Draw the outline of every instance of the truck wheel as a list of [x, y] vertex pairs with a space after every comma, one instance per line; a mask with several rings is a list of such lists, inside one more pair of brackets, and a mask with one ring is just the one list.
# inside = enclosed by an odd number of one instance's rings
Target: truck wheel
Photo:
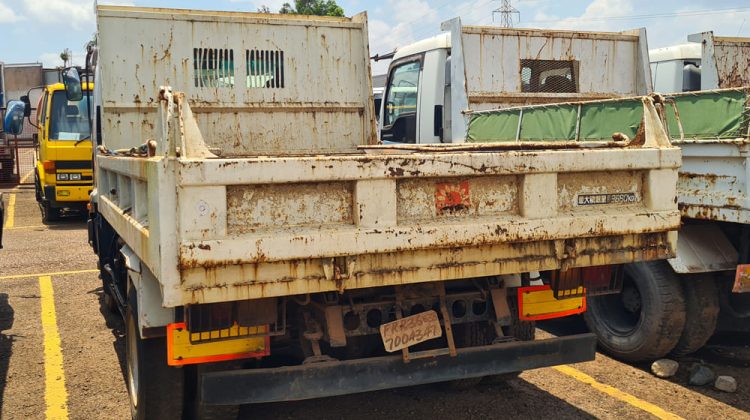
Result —
[[692, 276], [686, 275], [681, 277], [685, 296], [686, 314], [685, 326], [679, 341], [671, 353], [675, 356], [683, 356], [694, 352], [704, 346], [714, 333], [717, 323], [720, 309], [719, 292], [715, 278], [710, 275], [702, 275]]
[[60, 218], [60, 209], [52, 208], [49, 201], [41, 201], [42, 221], [44, 224], [48, 224], [51, 222], [58, 221]]
[[35, 197], [37, 202], [41, 203], [43, 200], [43, 196], [42, 191], [37, 173], [35, 171]]
[[181, 419], [183, 406], [183, 391], [184, 381], [183, 370], [168, 366], [166, 362], [166, 340], [162, 338], [141, 339], [139, 335], [137, 321], [137, 303], [135, 297], [135, 293], [131, 291], [126, 314], [126, 330], [125, 339], [126, 343], [127, 383], [130, 399], [131, 415], [134, 420], [159, 419]]
[[598, 296], [588, 298], [588, 306], [584, 318], [590, 330], [597, 336], [600, 347], [616, 358], [632, 362], [656, 359], [665, 356], [678, 344], [685, 324], [686, 314], [683, 288], [679, 280], [665, 260], [664, 261], [639, 262], [626, 265], [622, 292], [618, 294]]

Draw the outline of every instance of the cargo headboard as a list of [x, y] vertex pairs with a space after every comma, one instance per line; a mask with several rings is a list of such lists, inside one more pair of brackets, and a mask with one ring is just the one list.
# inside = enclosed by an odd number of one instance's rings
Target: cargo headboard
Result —
[[688, 35], [688, 41], [701, 43], [702, 49], [701, 74], [701, 90], [736, 88], [750, 85], [750, 38], [724, 37], [715, 37], [712, 31]]
[[98, 39], [97, 88], [102, 107], [101, 125], [106, 146], [113, 149], [135, 147], [154, 137], [159, 85], [170, 85], [174, 91], [185, 92], [208, 146], [217, 149], [222, 157], [355, 152], [357, 145], [375, 143], [376, 137], [370, 71], [367, 18], [364, 13], [348, 18], [122, 7], [118, 6], [97, 6]]
[[[646, 32], [644, 28], [621, 32], [591, 32], [475, 26], [463, 26], [459, 17], [442, 23], [442, 30], [451, 32], [451, 73], [464, 77], [463, 83], [452, 82], [451, 89], [453, 106], [451, 113], [453, 121], [460, 121], [464, 110], [480, 111], [517, 106], [594, 100], [644, 95], [652, 91]], [[462, 125], [453, 123], [452, 128], [452, 139], [462, 139], [465, 135]]]

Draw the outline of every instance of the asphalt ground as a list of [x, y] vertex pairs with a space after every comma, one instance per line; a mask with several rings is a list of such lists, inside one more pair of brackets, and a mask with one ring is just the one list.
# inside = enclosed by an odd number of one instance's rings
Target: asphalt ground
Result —
[[[124, 419], [130, 416], [124, 373], [124, 341], [122, 320], [103, 309], [101, 284], [95, 269], [95, 257], [87, 242], [85, 221], [80, 217], [67, 217], [54, 225], [44, 226], [31, 189], [6, 190], [6, 219], [0, 261], [0, 419]], [[485, 418], [625, 418], [750, 419], [750, 366], [730, 358], [716, 358], [707, 352], [679, 360], [681, 364], [679, 373], [669, 380], [659, 379], [650, 374], [648, 365], [628, 365], [599, 354], [593, 362], [523, 372], [519, 378], [501, 384], [484, 384], [465, 390], [449, 390], [442, 386], [431, 385], [299, 402], [267, 404], [241, 407], [240, 418], [289, 419], [303, 418], [338, 419], [371, 419], [394, 418], [424, 419]], [[701, 357], [719, 374], [733, 375], [740, 386], [736, 393], [724, 393], [708, 387], [687, 386], [687, 368]], [[579, 333], [584, 327], [578, 317], [542, 325], [538, 335]], [[730, 344], [750, 344], [748, 337], [730, 336]]]

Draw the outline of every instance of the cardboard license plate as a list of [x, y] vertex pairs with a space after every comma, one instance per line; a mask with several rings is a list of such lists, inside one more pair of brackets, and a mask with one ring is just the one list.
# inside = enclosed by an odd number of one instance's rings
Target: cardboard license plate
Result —
[[425, 341], [441, 337], [442, 335], [442, 329], [437, 314], [434, 310], [430, 310], [391, 322], [380, 326], [380, 332], [386, 352], [394, 352]]

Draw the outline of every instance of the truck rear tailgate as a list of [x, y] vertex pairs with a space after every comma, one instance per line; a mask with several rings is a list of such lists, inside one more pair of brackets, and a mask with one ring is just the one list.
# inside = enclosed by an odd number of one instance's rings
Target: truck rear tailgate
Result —
[[[606, 149], [420, 153], [396, 155], [347, 155], [308, 157], [267, 157], [224, 159], [139, 159], [99, 156], [103, 179], [124, 183], [127, 177], [135, 183], [127, 198], [105, 193], [100, 196], [100, 211], [110, 220], [126, 217], [117, 230], [131, 233], [135, 251], [163, 283], [165, 306], [291, 295], [316, 292], [476, 277], [578, 266], [600, 265], [669, 257], [673, 251], [668, 232], [678, 229], [680, 216], [675, 203], [675, 185], [680, 159], [679, 149], [631, 148]], [[177, 216], [178, 223], [152, 223], [157, 213], [162, 220]], [[142, 214], [127, 216], [129, 209], [141, 209]]]

